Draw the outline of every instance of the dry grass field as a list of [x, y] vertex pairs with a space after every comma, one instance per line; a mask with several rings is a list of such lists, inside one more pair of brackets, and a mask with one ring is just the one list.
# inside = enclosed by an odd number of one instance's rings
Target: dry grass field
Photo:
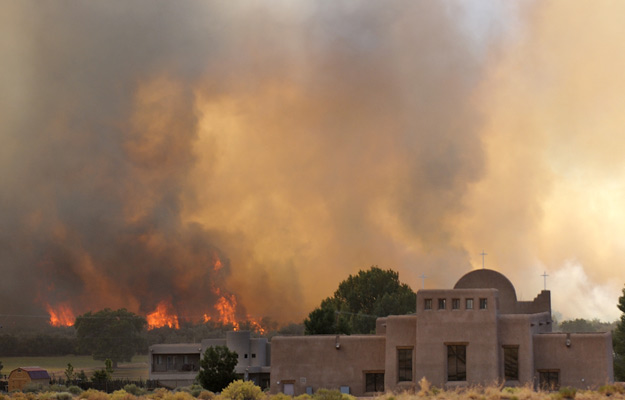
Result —
[[[83, 371], [89, 376], [96, 370], [104, 368], [104, 362], [95, 360], [90, 356], [63, 356], [59, 357], [2, 357], [3, 368], [0, 374], [7, 375], [14, 369], [19, 367], [38, 366], [47, 370], [51, 377], [64, 377], [64, 373], [68, 363], [71, 363], [76, 373]], [[113, 375], [113, 379], [122, 379], [126, 378], [131, 380], [148, 379], [147, 355], [139, 355], [134, 357], [130, 363], [120, 363]]]

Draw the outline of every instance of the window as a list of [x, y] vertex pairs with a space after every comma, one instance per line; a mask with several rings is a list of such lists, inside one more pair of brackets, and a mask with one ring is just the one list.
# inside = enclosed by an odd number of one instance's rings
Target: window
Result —
[[248, 358], [248, 354], [246, 352], [244, 355], [245, 360], [246, 359]]
[[466, 345], [447, 345], [447, 357], [448, 381], [466, 381]]
[[473, 299], [471, 298], [467, 298], [466, 301], [466, 309], [468, 310], [473, 309]]
[[559, 370], [539, 370], [539, 385], [542, 390], [559, 390]]
[[452, 308], [453, 310], [457, 310], [460, 309], [460, 299], [454, 298], [456, 299], [452, 299]]
[[487, 299], [485, 298], [480, 298], [479, 301], [479, 308], [483, 310], [486, 309], [487, 309]]
[[438, 308], [439, 310], [443, 310], [446, 309], [446, 299], [442, 298], [440, 299], [438, 299]]
[[398, 364], [398, 381], [412, 381], [412, 348], [401, 348], [397, 350]]
[[384, 392], [384, 373], [376, 372], [374, 373], [365, 373], [365, 377], [366, 385], [365, 392]]
[[432, 299], [424, 299], [424, 309], [427, 310], [431, 310], [432, 308]]
[[254, 358], [256, 358], [256, 353], [252, 353], [251, 357]]
[[504, 375], [506, 381], [519, 380], [519, 375], [518, 354], [519, 346], [503, 346], [504, 356]]

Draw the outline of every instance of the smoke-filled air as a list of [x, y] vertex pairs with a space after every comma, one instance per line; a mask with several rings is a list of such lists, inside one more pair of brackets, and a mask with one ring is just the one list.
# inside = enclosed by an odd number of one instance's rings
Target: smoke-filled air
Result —
[[545, 271], [554, 309], [566, 318], [616, 319], [616, 303], [625, 282], [625, 45], [624, 2], [562, 2], [370, 1], [87, 1], [0, 1], [0, 278], [0, 323], [8, 324], [43, 315], [60, 324], [90, 310], [123, 307], [147, 317], [153, 326], [213, 320], [228, 323], [267, 316], [282, 323], [299, 322], [349, 275], [374, 265], [399, 271], [400, 279], [416, 290], [424, 283], [426, 288], [450, 288], [465, 272], [484, 266], [504, 273], [516, 287], [518, 299], [531, 300], [543, 289]]

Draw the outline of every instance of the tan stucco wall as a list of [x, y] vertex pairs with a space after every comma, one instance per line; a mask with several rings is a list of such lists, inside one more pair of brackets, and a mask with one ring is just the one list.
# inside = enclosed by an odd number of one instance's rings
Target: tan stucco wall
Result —
[[[311, 387], [316, 392], [319, 388], [338, 389], [342, 386], [349, 386], [351, 395], [360, 396], [365, 393], [365, 372], [383, 372], [385, 368], [384, 362], [385, 350], [385, 337], [373, 335], [366, 336], [362, 335], [343, 336], [324, 335], [320, 336], [286, 337], [273, 337], [272, 342], [271, 393], [283, 392], [284, 382], [294, 383], [295, 395], [306, 393], [306, 387]], [[338, 342], [339, 348], [335, 348]]]
[[551, 331], [551, 316], [547, 313], [541, 313], [530, 315], [500, 315], [498, 326], [499, 337], [498, 356], [500, 366], [499, 375], [502, 382], [505, 378], [503, 360], [503, 346], [510, 345], [519, 345], [519, 380], [506, 382], [506, 384], [512, 386], [517, 385], [532, 384], [534, 376], [534, 365], [533, 338], [534, 334]]
[[[408, 315], [406, 316], [390, 316], [385, 319], [386, 328], [385, 367], [385, 388], [387, 391], [397, 388], [398, 380], [398, 369], [397, 348], [412, 348], [413, 360], [413, 377], [412, 381], [414, 382], [415, 361], [416, 335], [417, 319], [416, 315]], [[405, 387], [410, 385], [403, 383], [401, 385]]]
[[[490, 384], [499, 380], [500, 363], [497, 350], [499, 346], [498, 338], [497, 315], [498, 291], [494, 289], [456, 289], [454, 290], [422, 290], [417, 293], [417, 335], [415, 379], [417, 381], [424, 377], [436, 386], [445, 386], [447, 382], [447, 344], [466, 344], [466, 356], [467, 384]], [[451, 310], [451, 304], [452, 298], [461, 298], [461, 306], [460, 310]], [[437, 302], [438, 298], [445, 298], [447, 302], [447, 308], [443, 310], [437, 310]], [[465, 298], [474, 298], [474, 310], [465, 310]], [[433, 310], [424, 310], [424, 301], [427, 297], [433, 299]], [[486, 298], [488, 306], [485, 310], [479, 309], [479, 298]]]
[[[540, 334], [534, 336], [534, 350], [535, 370], [548, 369], [560, 370], [560, 386], [571, 386], [579, 388], [594, 388], [614, 381], [613, 372], [612, 339], [610, 332], [606, 333], [576, 333], [570, 334], [562, 333]], [[536, 383], [538, 383], [538, 373], [535, 372]], [[570, 346], [567, 346], [567, 336], [570, 340]]]

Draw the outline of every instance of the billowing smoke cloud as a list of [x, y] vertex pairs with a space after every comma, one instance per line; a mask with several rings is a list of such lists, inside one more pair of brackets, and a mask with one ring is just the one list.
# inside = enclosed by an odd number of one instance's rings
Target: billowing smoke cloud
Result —
[[[0, 308], [45, 314], [44, 304], [70, 304], [77, 313], [103, 307], [125, 307], [145, 315], [167, 300], [179, 315], [195, 318], [213, 312], [219, 294], [236, 293], [241, 312], [285, 321], [299, 320], [349, 274], [373, 264], [400, 270], [400, 278], [418, 288], [420, 273], [430, 276], [426, 286], [452, 286], [456, 279], [481, 263], [478, 253], [488, 250], [487, 265], [507, 274], [527, 299], [541, 290], [543, 269], [555, 275], [574, 260], [591, 280], [588, 292], [618, 275], [614, 262], [623, 258], [611, 241], [619, 223], [604, 214], [606, 204], [620, 204], [609, 193], [579, 198], [582, 185], [612, 176], [615, 185], [622, 173], [610, 166], [620, 164], [610, 112], [621, 95], [612, 85], [606, 98], [581, 84], [596, 77], [599, 59], [620, 54], [616, 49], [596, 53], [585, 69], [576, 65], [575, 50], [592, 47], [610, 31], [599, 14], [582, 43], [571, 44], [565, 33], [577, 32], [571, 18], [554, 25], [546, 23], [558, 10], [515, 10], [502, 5], [472, 6], [456, 2], [274, 2], [216, 3], [163, 1], [116, 4], [101, 2], [59, 4], [27, 2], [6, 4], [10, 17], [0, 25], [0, 52], [5, 63], [0, 98], [1, 152], [0, 233]], [[614, 302], [624, 276], [619, 276], [606, 298]], [[587, 201], [603, 201], [592, 215], [583, 216]], [[601, 138], [591, 149], [583, 143], [591, 137], [581, 123]], [[553, 287], [555, 307], [566, 315], [568, 311]], [[611, 151], [612, 157], [602, 157], [602, 148]], [[598, 80], [608, 82], [607, 72]]]

